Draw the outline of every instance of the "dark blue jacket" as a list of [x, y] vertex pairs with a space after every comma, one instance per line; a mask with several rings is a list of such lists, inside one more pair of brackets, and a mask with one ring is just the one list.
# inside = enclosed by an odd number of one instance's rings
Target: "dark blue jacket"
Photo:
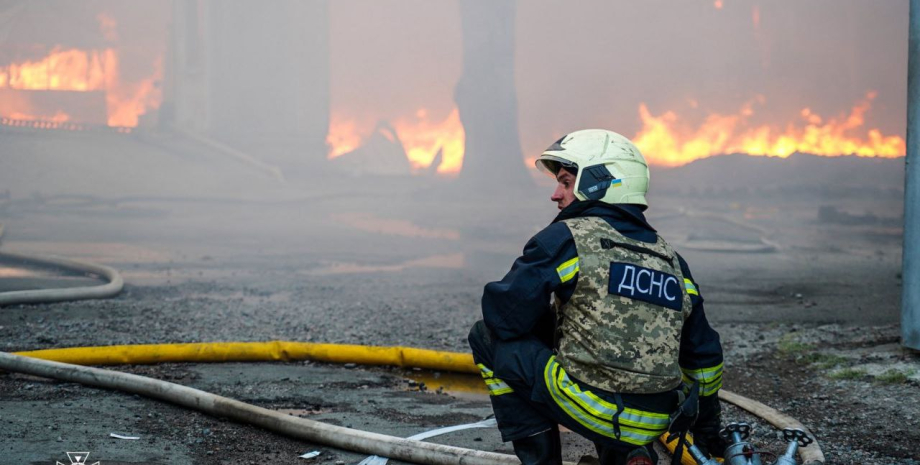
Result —
[[[563, 210], [554, 221], [527, 242], [522, 253], [502, 280], [485, 285], [482, 301], [483, 318], [486, 325], [501, 339], [511, 339], [530, 333], [549, 343], [556, 317], [549, 301], [552, 294], [563, 304], [573, 295], [578, 276], [563, 283], [556, 269], [562, 264], [577, 257], [577, 249], [570, 231], [562, 220], [575, 217], [594, 216], [602, 218], [623, 235], [635, 240], [652, 243], [657, 240], [657, 232], [647, 222], [639, 205], [612, 205], [596, 201], [576, 201]], [[678, 254], [682, 274], [696, 285], [698, 295], [690, 295], [693, 310], [683, 326], [680, 347], [679, 364], [686, 380], [695, 379], [700, 381], [702, 396], [714, 395], [721, 386], [723, 357], [719, 334], [708, 324], [703, 307], [704, 300], [685, 260]]]

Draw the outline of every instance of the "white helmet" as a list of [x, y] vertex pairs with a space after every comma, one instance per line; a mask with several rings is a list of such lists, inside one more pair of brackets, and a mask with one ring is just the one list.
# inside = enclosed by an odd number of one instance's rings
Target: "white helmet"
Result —
[[638, 148], [627, 138], [615, 132], [598, 129], [589, 129], [568, 133], [544, 151], [535, 163], [537, 168], [555, 177], [562, 168], [577, 168], [575, 195], [579, 200], [598, 200], [612, 204], [626, 203], [647, 206], [646, 195], [649, 182], [649, 172], [647, 163]]

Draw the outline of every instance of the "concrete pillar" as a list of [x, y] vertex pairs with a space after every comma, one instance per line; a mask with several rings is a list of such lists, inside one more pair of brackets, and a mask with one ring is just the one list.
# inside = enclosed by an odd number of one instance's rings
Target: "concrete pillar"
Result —
[[920, 99], [920, 0], [910, 0], [910, 12], [908, 81], [907, 148], [906, 159], [904, 217], [901, 326], [902, 330], [902, 345], [920, 351], [920, 165]]
[[268, 3], [245, 0], [174, 0], [163, 106], [160, 113], [164, 122], [214, 139], [286, 170], [309, 170], [325, 164], [327, 151], [325, 141], [329, 123], [329, 101], [328, 0], [274, 0]]
[[469, 192], [476, 191], [493, 195], [518, 191], [531, 183], [524, 164], [519, 140], [514, 65], [516, 0], [461, 0], [459, 4], [462, 30], [463, 52], [463, 71], [455, 92], [455, 98], [465, 133], [465, 151], [460, 180], [469, 184]]
[[243, 0], [210, 0], [207, 5], [208, 43], [210, 135], [225, 143], [284, 169], [315, 166], [326, 161], [325, 140], [329, 123], [329, 103], [328, 0], [274, 0], [268, 3]]

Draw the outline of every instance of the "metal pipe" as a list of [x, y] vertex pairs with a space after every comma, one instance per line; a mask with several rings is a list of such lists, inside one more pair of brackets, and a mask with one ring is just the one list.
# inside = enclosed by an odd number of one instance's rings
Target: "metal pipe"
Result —
[[902, 269], [902, 303], [901, 316], [902, 344], [906, 347], [920, 351], [920, 224], [920, 174], [918, 165], [920, 154], [920, 0], [910, 0], [909, 28], [907, 136], [905, 164], [905, 188]]

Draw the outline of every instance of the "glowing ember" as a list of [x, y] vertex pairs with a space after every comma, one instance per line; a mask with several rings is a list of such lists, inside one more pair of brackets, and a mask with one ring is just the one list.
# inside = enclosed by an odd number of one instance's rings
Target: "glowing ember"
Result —
[[[438, 174], [455, 175], [461, 170], [464, 151], [464, 132], [456, 107], [442, 122], [431, 121], [428, 109], [418, 109], [412, 117], [401, 118], [392, 124], [405, 150], [412, 169], [418, 171], [425, 169], [433, 163], [439, 151], [442, 151], [442, 159], [437, 169]], [[362, 131], [355, 120], [333, 114], [330, 124], [330, 128], [326, 141], [330, 148], [329, 158], [334, 158], [358, 148], [369, 134], [370, 130]], [[383, 135], [389, 139], [388, 134]]]
[[[877, 96], [874, 91], [868, 93], [865, 99], [854, 106], [849, 114], [826, 120], [808, 108], [801, 109], [800, 116], [803, 122], [798, 125], [790, 124], [784, 129], [768, 125], [748, 127], [747, 120], [753, 113], [753, 102], [749, 102], [742, 107], [737, 115], [710, 114], [698, 128], [690, 128], [682, 124], [676, 113], [669, 111], [658, 116], [652, 115], [644, 103], [639, 105], [639, 114], [644, 126], [633, 139], [650, 163], [665, 166], [678, 166], [697, 159], [720, 154], [734, 153], [786, 157], [795, 152], [801, 152], [827, 156], [850, 155], [888, 157], [904, 156], [906, 149], [904, 138], [896, 136], [885, 136], [877, 129], [870, 129], [861, 134], [865, 121], [865, 115], [871, 107], [871, 101]], [[759, 95], [755, 102], [762, 104], [766, 100]]]
[[44, 121], [56, 123], [61, 123], [69, 121], [71, 117], [62, 111], [58, 111], [56, 114], [49, 117], [41, 116], [37, 116], [29, 114], [17, 112], [11, 112], [8, 116], [8, 118], [16, 120], [33, 121]]

